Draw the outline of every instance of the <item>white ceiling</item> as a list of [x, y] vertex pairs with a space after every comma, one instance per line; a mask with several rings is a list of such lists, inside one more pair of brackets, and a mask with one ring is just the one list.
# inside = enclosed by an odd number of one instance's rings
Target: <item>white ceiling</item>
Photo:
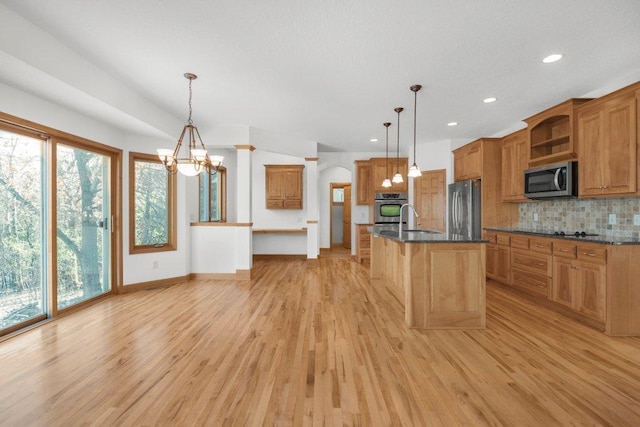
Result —
[[[525, 125], [520, 120], [569, 98], [597, 95], [640, 79], [640, 1], [636, 0], [401, 0], [323, 0], [173, 0], [0, 0], [0, 13], [20, 15], [71, 50], [64, 58], [66, 68], [35, 59], [36, 46], [42, 39], [20, 28], [0, 29], [1, 80], [128, 130], [149, 134], [173, 132], [177, 138], [180, 128], [159, 125], [163, 113], [183, 123], [187, 114], [187, 82], [181, 75], [190, 71], [200, 76], [193, 84], [194, 121], [206, 140], [206, 130], [218, 126], [249, 126], [291, 134], [320, 144], [320, 151], [384, 151], [384, 122], [391, 120], [394, 144], [396, 115], [393, 107], [406, 107], [401, 117], [401, 144], [406, 147], [412, 143], [413, 103], [412, 83], [424, 85], [418, 96], [418, 141], [470, 140], [483, 136], [497, 136]], [[556, 51], [565, 55], [563, 61], [543, 65], [541, 58]], [[156, 108], [129, 108], [133, 94]], [[103, 85], [107, 78], [114, 79], [108, 90], [97, 91], [91, 84]], [[499, 101], [488, 106], [481, 100], [494, 95]], [[101, 72], [87, 76], [87, 62]], [[446, 126], [451, 120], [461, 123], [455, 128]], [[14, 39], [21, 46], [13, 50]], [[377, 145], [368, 141], [378, 137]]]

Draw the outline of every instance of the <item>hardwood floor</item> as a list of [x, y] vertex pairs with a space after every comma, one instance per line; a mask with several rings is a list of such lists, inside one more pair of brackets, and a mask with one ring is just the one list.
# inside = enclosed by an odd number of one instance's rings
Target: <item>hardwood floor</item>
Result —
[[611, 338], [572, 320], [523, 300], [496, 286], [488, 286], [487, 330], [465, 331], [418, 331], [405, 327], [400, 305], [388, 292], [370, 286], [366, 268], [348, 259], [321, 258], [319, 268], [306, 268], [304, 259], [256, 260], [254, 279], [247, 282], [197, 280], [177, 286], [116, 296], [0, 343], [0, 425], [323, 425], [638, 425], [640, 421], [640, 338]]

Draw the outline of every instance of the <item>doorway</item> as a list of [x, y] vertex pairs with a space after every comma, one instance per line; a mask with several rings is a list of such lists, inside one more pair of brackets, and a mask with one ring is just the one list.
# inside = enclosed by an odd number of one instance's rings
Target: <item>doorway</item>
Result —
[[338, 248], [351, 249], [351, 183], [339, 182], [330, 182], [330, 245], [331, 249]]

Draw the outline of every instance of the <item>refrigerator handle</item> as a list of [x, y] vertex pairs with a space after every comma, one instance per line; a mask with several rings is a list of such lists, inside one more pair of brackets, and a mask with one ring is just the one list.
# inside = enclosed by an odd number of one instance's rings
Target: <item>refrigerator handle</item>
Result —
[[459, 230], [460, 226], [460, 193], [456, 190], [455, 197], [455, 224], [456, 230]]
[[458, 193], [457, 201], [458, 205], [457, 210], [458, 224], [458, 228], [459, 230], [462, 226], [462, 195], [459, 191]]
[[457, 218], [456, 214], [457, 200], [457, 191], [452, 192], [451, 208], [452, 212], [451, 211], [452, 224], [453, 228], [457, 230]]

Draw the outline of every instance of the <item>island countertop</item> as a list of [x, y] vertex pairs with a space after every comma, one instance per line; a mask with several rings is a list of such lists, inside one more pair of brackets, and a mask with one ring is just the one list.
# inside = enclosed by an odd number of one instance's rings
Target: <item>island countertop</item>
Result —
[[479, 237], [470, 239], [463, 235], [450, 233], [442, 233], [434, 231], [421, 229], [410, 229], [398, 234], [398, 225], [376, 225], [367, 229], [372, 235], [389, 239], [404, 243], [489, 243], [489, 241]]

